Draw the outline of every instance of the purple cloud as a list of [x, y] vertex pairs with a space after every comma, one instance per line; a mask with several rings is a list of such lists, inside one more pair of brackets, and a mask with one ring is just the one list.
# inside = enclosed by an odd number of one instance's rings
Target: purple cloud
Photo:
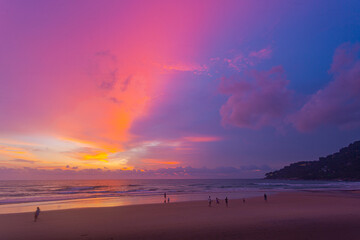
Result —
[[343, 128], [352, 128], [360, 126], [360, 43], [355, 44], [345, 43], [338, 47], [335, 52], [332, 65], [329, 73], [333, 75], [333, 80], [324, 88], [311, 95], [309, 99], [298, 112], [290, 116], [289, 119], [299, 131], [310, 131], [322, 125], [334, 125]]
[[14, 162], [23, 163], [28, 163], [33, 164], [40, 161], [35, 160], [21, 159], [14, 159], [10, 161]]
[[[270, 46], [267, 47], [256, 51], [252, 51], [248, 54], [240, 53], [236, 55], [231, 58], [225, 58], [224, 60], [228, 65], [231, 68], [239, 72], [240, 72], [245, 69], [246, 69], [250, 66], [254, 66], [259, 63], [263, 60], [271, 58], [272, 50]], [[214, 58], [210, 60], [216, 61], [219, 59], [218, 58]]]
[[25, 167], [23, 168], [10, 168], [0, 167], [0, 180], [5, 179], [23, 180], [32, 179], [91, 179], [126, 179], [157, 178], [235, 178], [263, 177], [266, 172], [273, 170], [266, 165], [256, 166], [250, 165], [252, 166], [244, 166], [239, 168], [231, 167], [207, 168], [180, 167], [168, 168], [161, 168], [154, 170], [142, 170], [138, 169], [128, 170], [110, 170], [106, 168], [86, 169], [79, 170], [74, 167], [65, 167], [65, 169], [41, 169]]
[[117, 57], [114, 55], [109, 51], [102, 51], [96, 53], [95, 56], [96, 57], [94, 62], [91, 67], [91, 70], [90, 75], [95, 81], [99, 88], [106, 90], [110, 90], [113, 89], [118, 80], [119, 70], [117, 66], [118, 62]]
[[272, 53], [272, 49], [269, 47], [262, 49], [258, 51], [254, 51], [249, 54], [249, 57], [251, 57], [259, 59], [266, 59], [270, 58]]
[[219, 90], [224, 94], [230, 95], [226, 103], [221, 107], [220, 112], [223, 125], [232, 125], [243, 128], [259, 129], [265, 126], [279, 126], [289, 109], [292, 96], [292, 92], [287, 88], [288, 80], [286, 80], [282, 66], [277, 66], [267, 71], [261, 71], [253, 70], [246, 73], [244, 77], [222, 78]]

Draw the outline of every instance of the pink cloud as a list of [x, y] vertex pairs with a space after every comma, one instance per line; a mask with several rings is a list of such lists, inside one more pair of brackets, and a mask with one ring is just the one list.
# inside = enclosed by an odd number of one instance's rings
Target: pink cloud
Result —
[[289, 117], [290, 122], [292, 122], [299, 131], [310, 131], [322, 125], [335, 125], [341, 128], [352, 128], [360, 126], [360, 45], [359, 43], [351, 45], [347, 43], [338, 47], [335, 52], [332, 65], [329, 73], [333, 74], [333, 80], [324, 88], [311, 95], [309, 99], [299, 111]]
[[225, 58], [224, 60], [228, 65], [231, 68], [239, 72], [243, 70], [248, 68], [250, 66], [254, 66], [263, 60], [268, 59], [271, 57], [272, 51], [271, 47], [269, 46], [265, 48], [257, 51], [252, 51], [248, 54], [240, 53], [231, 58]]
[[229, 67], [234, 69], [239, 72], [247, 67], [248, 64], [246, 63], [248, 62], [247, 57], [246, 58], [243, 54], [239, 54], [232, 58], [225, 58], [224, 60], [228, 65]]
[[200, 72], [204, 72], [208, 71], [208, 67], [206, 65], [192, 64], [176, 64], [174, 65], [163, 65], [163, 68], [167, 70], [180, 71], [187, 71], [196, 73]]
[[254, 51], [249, 54], [249, 58], [250, 57], [261, 59], [268, 59], [270, 58], [272, 53], [272, 49], [269, 47], [262, 49], [258, 51]]
[[232, 78], [229, 79], [225, 78], [221, 79], [220, 92], [230, 96], [225, 104], [221, 107], [220, 112], [223, 125], [232, 125], [243, 128], [259, 129], [265, 126], [278, 126], [284, 116], [287, 112], [290, 106], [290, 101], [293, 93], [287, 89], [288, 80], [286, 80], [282, 66], [278, 66], [266, 71], [260, 71], [254, 70], [247, 73], [249, 79], [240, 78], [239, 80]]

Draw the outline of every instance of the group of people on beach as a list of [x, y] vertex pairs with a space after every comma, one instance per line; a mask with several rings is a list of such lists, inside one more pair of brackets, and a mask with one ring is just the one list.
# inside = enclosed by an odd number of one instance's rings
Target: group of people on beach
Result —
[[[212, 204], [212, 200], [210, 195], [208, 198], [208, 205], [210, 208]], [[228, 198], [226, 195], [225, 201], [227, 208], [228, 206]], [[216, 204], [220, 204], [220, 199], [216, 197]]]
[[[38, 206], [37, 208], [34, 215], [34, 222], [36, 222], [40, 213], [40, 209]], [[170, 203], [170, 199], [171, 198], [167, 197], [166, 191], [164, 194], [164, 203]], [[212, 200], [210, 195], [208, 198], [208, 205], [210, 208], [212, 204]], [[227, 206], [228, 208], [228, 200], [229, 202], [227, 195], [225, 199], [226, 208]], [[216, 204], [220, 204], [220, 199], [216, 197]], [[264, 201], [267, 202], [267, 196], [268, 195], [264, 194]], [[245, 203], [245, 198], [243, 198], [243, 203]]]
[[[208, 205], [210, 208], [212, 204], [212, 200], [210, 195], [208, 198]], [[226, 195], [225, 202], [227, 208], [228, 206], [228, 201], [229, 201], [227, 196]], [[216, 204], [220, 204], [220, 199], [216, 197]], [[264, 197], [264, 201], [267, 202], [267, 195], [265, 192]], [[243, 203], [245, 203], [245, 198], [243, 198]]]

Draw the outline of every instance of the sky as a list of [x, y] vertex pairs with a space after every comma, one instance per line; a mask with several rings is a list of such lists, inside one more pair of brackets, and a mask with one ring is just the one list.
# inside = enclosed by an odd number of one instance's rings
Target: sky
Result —
[[173, 178], [262, 178], [265, 173], [298, 161], [311, 161], [335, 152], [360, 138], [360, 14], [360, 2], [349, 0], [273, 0], [203, 0], [165, 1], [161, 0], [105, 1], [82, 0], [44, 1], [0, 0], [0, 179]]

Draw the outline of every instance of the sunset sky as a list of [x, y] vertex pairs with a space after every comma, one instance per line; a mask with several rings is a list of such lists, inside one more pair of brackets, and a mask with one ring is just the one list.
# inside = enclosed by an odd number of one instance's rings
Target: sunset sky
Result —
[[263, 177], [265, 173], [296, 161], [313, 160], [332, 153], [360, 138], [360, 1], [352, 1], [242, 0], [122, 1], [34, 1], [0, 0], [0, 179], [107, 178], [200, 178], [223, 177], [252, 178]]

